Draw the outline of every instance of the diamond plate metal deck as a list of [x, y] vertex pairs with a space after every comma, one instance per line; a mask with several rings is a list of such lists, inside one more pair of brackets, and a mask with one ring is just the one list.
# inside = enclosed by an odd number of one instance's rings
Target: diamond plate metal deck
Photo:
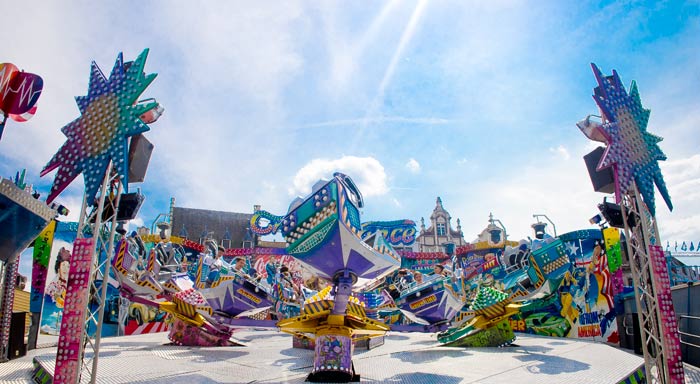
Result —
[[[438, 343], [434, 334], [389, 333], [383, 346], [370, 350], [355, 350], [354, 365], [363, 382], [516, 384], [521, 383], [618, 383], [643, 364], [642, 357], [599, 343], [519, 334], [515, 346], [504, 348], [463, 348], [443, 347]], [[165, 333], [103, 339], [97, 383], [193, 383], [303, 383], [312, 366], [313, 351], [292, 348], [291, 336], [273, 331], [250, 331], [236, 332], [235, 337], [247, 343], [248, 347], [220, 347], [200, 348], [165, 345], [169, 342]], [[51, 374], [55, 368], [55, 347], [30, 351], [27, 356], [0, 365], [0, 383], [30, 383], [33, 358]], [[90, 377], [83, 377], [82, 381], [87, 382]]]

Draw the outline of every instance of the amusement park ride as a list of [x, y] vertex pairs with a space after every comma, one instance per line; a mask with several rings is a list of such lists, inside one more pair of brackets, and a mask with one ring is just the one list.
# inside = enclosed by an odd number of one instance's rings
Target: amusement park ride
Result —
[[680, 352], [678, 328], [671, 298], [669, 276], [659, 236], [655, 213], [654, 184], [658, 188], [669, 209], [673, 208], [658, 162], [667, 159], [657, 144], [663, 139], [647, 132], [650, 110], [643, 108], [637, 86], [633, 80], [629, 95], [615, 70], [611, 76], [604, 76], [596, 65], [591, 64], [598, 84], [592, 95], [602, 114], [602, 123], [593, 122], [589, 116], [577, 124], [583, 133], [590, 139], [606, 145], [605, 151], [596, 168], [599, 171], [611, 168], [614, 174], [614, 191], [618, 206], [614, 214], [605, 200], [601, 207], [602, 214], [607, 216], [610, 225], [624, 228], [630, 264], [634, 281], [636, 305], [638, 309], [646, 371], [652, 382], [670, 383], [683, 382], [684, 374]]
[[[53, 383], [76, 383], [84, 373], [96, 380], [108, 279], [116, 278], [122, 299], [170, 313], [170, 341], [185, 346], [240, 346], [233, 336], [236, 329], [248, 327], [278, 329], [315, 351], [309, 381], [347, 382], [360, 380], [352, 359], [355, 344], [381, 345], [388, 331], [437, 333], [437, 342], [450, 347], [496, 347], [510, 345], [515, 339], [514, 330], [541, 330], [548, 335], [563, 336], [575, 326], [581, 336], [598, 329], [590, 325], [597, 316], [598, 296], [591, 298], [577, 286], [577, 278], [610, 297], [614, 288], [601, 278], [615, 262], [613, 249], [620, 242], [593, 229], [549, 236], [540, 215], [536, 215], [535, 240], [510, 242], [500, 221], [491, 217], [483, 239], [456, 249], [447, 245], [445, 252], [453, 267], [451, 273], [436, 273], [412, 282], [400, 277], [401, 257], [387, 232], [361, 222], [360, 211], [365, 201], [351, 177], [338, 172], [314, 185], [310, 196], [295, 199], [283, 217], [257, 210], [251, 220], [251, 230], [260, 236], [280, 232], [287, 247], [268, 252], [293, 258], [329, 286], [295, 293], [279, 264], [271, 264], [267, 279], [248, 274], [229, 262], [232, 256], [253, 255], [257, 250], [226, 250], [210, 240], [202, 244], [168, 235], [167, 223], [160, 227], [162, 233], [149, 235], [127, 234], [118, 225], [127, 220], [121, 201], [129, 187], [128, 145], [137, 142], [164, 110], [154, 99], [138, 100], [156, 75], [143, 73], [148, 50], [144, 50], [134, 61], [125, 62], [120, 53], [108, 78], [93, 62], [88, 95], [76, 98], [82, 116], [61, 129], [68, 139], [42, 171], [42, 176], [59, 169], [45, 204], [21, 189], [21, 181], [1, 181], [0, 255], [7, 264], [5, 283], [14, 281], [18, 254], [57, 214], [49, 205], [80, 173], [84, 173], [85, 193], [70, 267]], [[657, 186], [670, 209], [671, 203], [656, 161], [666, 159], [656, 145], [661, 139], [646, 132], [649, 111], [642, 108], [635, 83], [628, 96], [616, 72], [606, 77], [593, 65], [598, 85], [593, 94], [603, 116], [600, 124], [588, 118], [578, 124], [586, 136], [607, 146], [596, 171], [612, 168], [619, 212], [617, 217], [606, 209], [602, 214], [610, 225], [624, 228], [643, 333], [646, 375], [656, 382], [682, 382], [683, 375], [669, 289], [656, 226], [653, 184]], [[595, 243], [595, 256], [580, 269], [575, 256], [587, 242]], [[5, 286], [4, 311], [12, 300]], [[554, 308], [556, 319], [542, 312]], [[88, 323], [97, 331], [90, 335]]]

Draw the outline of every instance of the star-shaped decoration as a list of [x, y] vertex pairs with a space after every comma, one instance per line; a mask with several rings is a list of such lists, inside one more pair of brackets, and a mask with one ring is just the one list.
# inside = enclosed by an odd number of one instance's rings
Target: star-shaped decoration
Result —
[[570, 257], [574, 257], [577, 255], [579, 248], [576, 244], [576, 243], [572, 241], [565, 243], [566, 249]]
[[603, 76], [596, 64], [591, 64], [594, 74], [599, 85], [594, 90], [593, 97], [599, 108], [603, 117], [602, 130], [607, 142], [607, 147], [598, 166], [598, 171], [611, 166], [616, 176], [616, 196], [618, 203], [621, 199], [621, 195], [629, 192], [634, 180], [651, 214], [655, 215], [654, 185], [655, 183], [669, 209], [673, 208], [668, 191], [658, 164], [658, 160], [666, 160], [666, 157], [657, 144], [663, 139], [647, 132], [647, 125], [651, 111], [643, 108], [636, 84], [633, 80], [628, 94], [615, 69], [612, 76]]
[[107, 79], [94, 61], [91, 66], [91, 74], [87, 96], [75, 97], [82, 116], [62, 128], [66, 141], [41, 172], [41, 177], [57, 168], [59, 168], [46, 203], [51, 203], [82, 171], [84, 175], [86, 197], [89, 204], [93, 201], [102, 183], [111, 160], [114, 169], [120, 177], [126, 191], [128, 191], [128, 137], [150, 130], [148, 126], [140, 119], [141, 115], [157, 106], [157, 102], [137, 103], [139, 97], [155, 78], [156, 74], [145, 74], [143, 70], [148, 53], [147, 48], [132, 62], [124, 62], [122, 53], [119, 53], [109, 78]]

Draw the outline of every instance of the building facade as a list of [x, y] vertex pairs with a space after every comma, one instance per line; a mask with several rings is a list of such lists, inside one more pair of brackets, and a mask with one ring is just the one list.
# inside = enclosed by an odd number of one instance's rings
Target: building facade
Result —
[[257, 243], [257, 237], [250, 230], [250, 221], [253, 214], [241, 213], [177, 207], [172, 207], [172, 213], [171, 234], [203, 244], [206, 239], [212, 239], [225, 248], [253, 248]]
[[444, 209], [441, 198], [437, 196], [436, 205], [430, 217], [430, 223], [427, 229], [424, 218], [421, 218], [420, 233], [416, 240], [417, 252], [445, 252], [444, 244], [454, 244], [455, 249], [466, 244], [461, 227], [460, 218], [456, 222], [457, 226], [454, 230], [451, 225], [451, 217], [448, 211]]

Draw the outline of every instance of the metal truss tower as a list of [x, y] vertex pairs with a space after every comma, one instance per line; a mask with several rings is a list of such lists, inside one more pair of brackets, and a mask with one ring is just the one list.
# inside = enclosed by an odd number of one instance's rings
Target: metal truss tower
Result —
[[[84, 197], [81, 211], [76, 241], [74, 247], [70, 270], [57, 353], [55, 383], [79, 383], [83, 373], [89, 374], [91, 384], [96, 382], [105, 304], [117, 225], [117, 215], [121, 194], [122, 184], [110, 165], [100, 189], [96, 204], [89, 204]], [[101, 281], [99, 287], [96, 281]]]
[[649, 383], [684, 383], [684, 377], [678, 332], [678, 327], [671, 297], [669, 277], [664, 253], [659, 244], [658, 230], [655, 217], [649, 213], [635, 184], [628, 193], [623, 195], [621, 206], [630, 265], [635, 287], [635, 297], [638, 313], [646, 374]]

